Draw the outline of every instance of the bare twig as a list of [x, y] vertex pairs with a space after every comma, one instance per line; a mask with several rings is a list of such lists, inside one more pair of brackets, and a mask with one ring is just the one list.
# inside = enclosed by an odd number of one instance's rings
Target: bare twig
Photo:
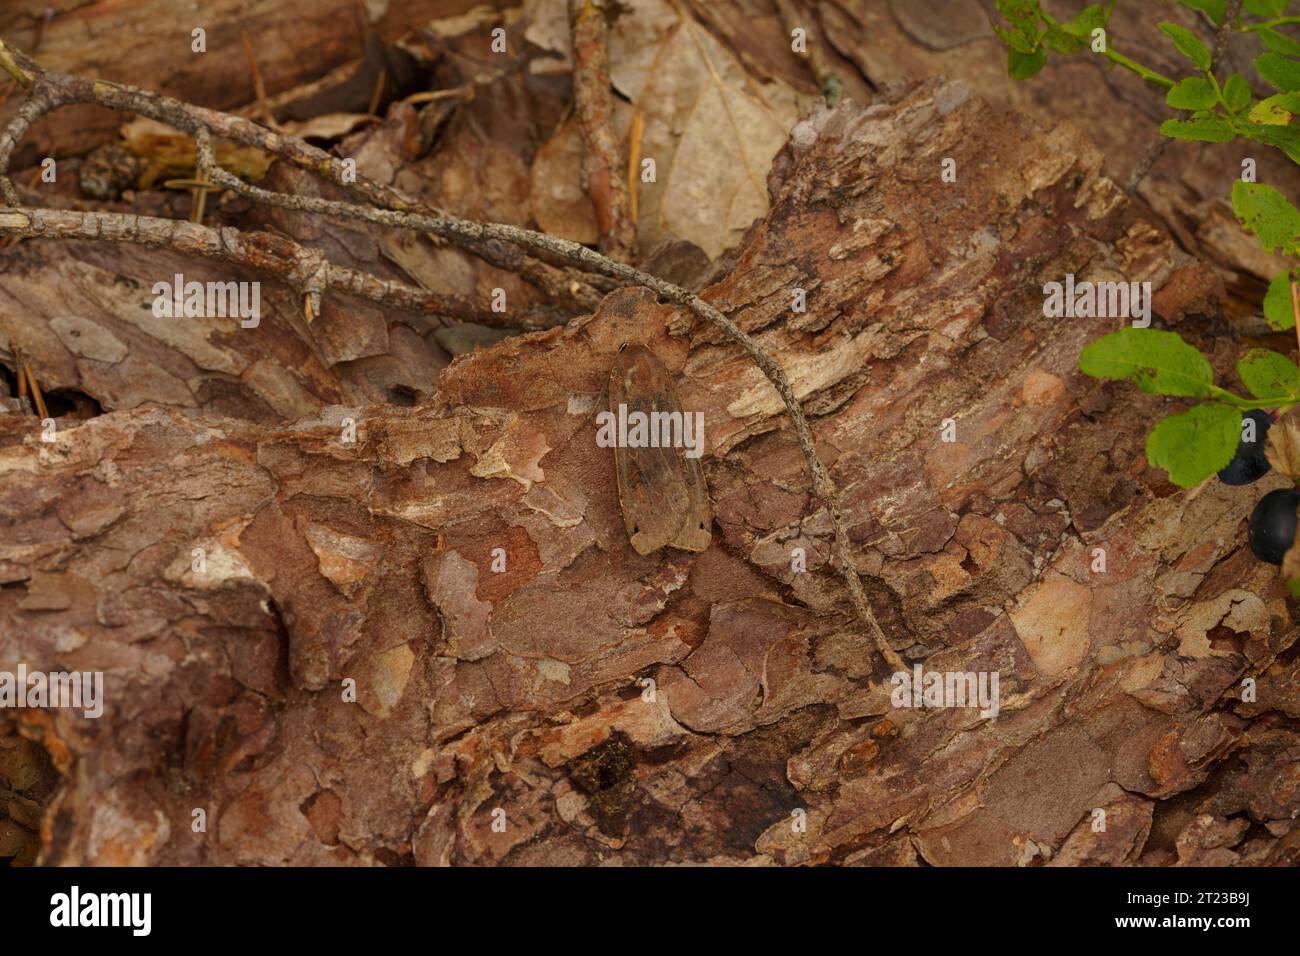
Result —
[[[784, 370], [740, 326], [695, 294], [573, 242], [505, 224], [476, 222], [433, 213], [399, 191], [356, 174], [341, 161], [299, 139], [268, 130], [246, 120], [133, 88], [46, 71], [0, 40], [0, 66], [29, 90], [29, 97], [0, 136], [0, 191], [11, 206], [21, 207], [8, 174], [10, 159], [19, 139], [39, 115], [66, 103], [91, 103], [156, 119], [195, 136], [198, 170], [211, 182], [271, 205], [410, 230], [444, 238], [477, 255], [510, 258], [501, 245], [525, 249], [624, 284], [646, 287], [664, 300], [681, 305], [740, 345], [776, 389], [787, 411], [812, 477], [812, 490], [832, 520], [835, 563], [857, 617], [868, 630], [884, 660], [897, 671], [906, 667], [890, 646], [875, 617], [858, 574], [834, 482], [818, 456], [810, 426]], [[195, 224], [122, 215], [15, 208], [0, 211], [0, 234], [140, 242], [240, 262], [281, 277], [309, 296], [334, 287], [386, 302], [396, 284], [345, 270], [280, 236], [211, 229]], [[211, 144], [212, 135], [261, 148], [335, 183], [371, 205], [282, 194], [250, 185], [215, 165]], [[422, 302], [434, 294], [412, 289]]]
[[386, 77], [386, 70], [381, 68], [378, 75], [367, 110], [367, 114], [372, 115], [377, 115], [382, 98]]
[[1225, 12], [1224, 19], [1216, 33], [1212, 54], [1212, 67], [1217, 69], [1223, 56], [1226, 52], [1231, 35], [1236, 28], [1236, 24], [1245, 0], [1230, 0]]
[[[0, 135], [0, 196], [11, 206], [22, 205], [7, 175], [14, 150], [35, 120], [59, 106], [77, 103], [89, 103], [154, 119], [194, 136], [200, 128], [207, 128], [217, 137], [275, 154], [286, 162], [325, 178], [364, 201], [384, 208], [432, 211], [417, 200], [355, 172], [344, 160], [333, 156], [303, 140], [270, 130], [244, 117], [217, 112], [132, 87], [43, 70], [28, 57], [0, 41], [0, 66], [29, 90], [28, 97]], [[503, 270], [516, 272], [556, 302], [567, 303], [579, 311], [593, 312], [602, 294], [576, 271], [556, 267], [490, 240], [463, 243], [466, 250]]]
[[603, 0], [569, 0], [574, 59], [573, 80], [575, 112], [585, 145], [582, 172], [583, 184], [594, 206], [600, 235], [600, 248], [606, 255], [623, 262], [632, 261], [637, 248], [636, 226], [632, 216], [628, 189], [623, 175], [624, 167], [619, 142], [612, 129], [613, 105], [608, 65], [608, 21]]
[[838, 490], [815, 450], [815, 442], [800, 403], [784, 371], [757, 342], [713, 306], [684, 289], [606, 257], [580, 244], [503, 224], [492, 224], [426, 216], [418, 213], [376, 209], [312, 197], [284, 195], [249, 185], [213, 164], [210, 140], [201, 133], [198, 139], [200, 162], [212, 181], [261, 202], [295, 210], [438, 234], [451, 240], [495, 238], [556, 255], [592, 271], [650, 289], [664, 299], [683, 306], [718, 329], [742, 347], [777, 390], [793, 423], [796, 436], [812, 475], [814, 493], [826, 508], [833, 524], [837, 564], [857, 616], [869, 628], [883, 657], [897, 671], [906, 667], [888, 643], [875, 618], [853, 562], [852, 553], [838, 501]]
[[318, 314], [320, 298], [326, 291], [334, 290], [413, 311], [440, 315], [481, 324], [519, 328], [544, 328], [556, 323], [527, 313], [513, 316], [491, 312], [461, 297], [441, 294], [351, 270], [328, 261], [321, 252], [304, 247], [281, 235], [265, 232], [242, 232], [229, 226], [216, 230], [196, 223], [127, 214], [18, 207], [0, 209], [0, 235], [36, 238], [125, 242], [233, 263], [282, 280], [300, 294], [310, 297], [313, 310]]
[[1153, 140], [1136, 164], [1125, 187], [1126, 194], [1133, 196], [1139, 186], [1162, 156], [1171, 140], [1162, 133], [1158, 133], [1157, 138]]
[[634, 114], [630, 124], [628, 140], [627, 189], [628, 193], [630, 214], [632, 221], [636, 223], [638, 212], [638, 181], [641, 151], [644, 133], [644, 115], [639, 108]]
[[267, 125], [273, 128], [279, 128], [273, 114], [267, 104], [267, 94], [265, 85], [251, 41], [246, 31], [241, 28], [240, 36], [245, 56], [249, 66], [253, 82], [255, 99], [258, 114]]
[[19, 398], [29, 397], [36, 414], [43, 420], [48, 417], [48, 412], [41, 389], [33, 372], [21, 350], [15, 347], [13, 351], [13, 355], [17, 380]]

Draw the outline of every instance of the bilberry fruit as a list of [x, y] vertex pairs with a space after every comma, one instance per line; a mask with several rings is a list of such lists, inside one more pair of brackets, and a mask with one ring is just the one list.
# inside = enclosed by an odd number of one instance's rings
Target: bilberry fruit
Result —
[[1249, 519], [1248, 540], [1252, 551], [1259, 560], [1280, 566], [1286, 553], [1294, 542], [1297, 524], [1297, 508], [1300, 504], [1300, 491], [1295, 488], [1285, 488], [1271, 491], [1258, 502]]
[[1266, 439], [1271, 420], [1267, 412], [1260, 410], [1250, 410], [1243, 415], [1243, 420], [1250, 419], [1255, 422], [1254, 441], [1241, 440], [1235, 457], [1225, 468], [1218, 472], [1218, 476], [1223, 483], [1236, 486], [1249, 484], [1257, 480], [1270, 470], [1271, 466], [1265, 455]]

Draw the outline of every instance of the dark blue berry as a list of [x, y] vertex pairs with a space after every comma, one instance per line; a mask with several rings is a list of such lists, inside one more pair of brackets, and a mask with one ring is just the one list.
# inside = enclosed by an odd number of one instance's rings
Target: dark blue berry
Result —
[[1297, 524], [1297, 508], [1300, 504], [1300, 492], [1295, 487], [1271, 491], [1258, 502], [1249, 519], [1248, 540], [1252, 551], [1259, 560], [1280, 566], [1286, 553], [1294, 542]]
[[1225, 468], [1218, 472], [1218, 476], [1223, 483], [1236, 486], [1249, 484], [1257, 480], [1270, 470], [1271, 466], [1266, 457], [1265, 452], [1267, 433], [1272, 421], [1268, 413], [1261, 410], [1252, 410], [1245, 413], [1242, 420], [1249, 419], [1255, 422], [1254, 441], [1241, 440], [1235, 457]]

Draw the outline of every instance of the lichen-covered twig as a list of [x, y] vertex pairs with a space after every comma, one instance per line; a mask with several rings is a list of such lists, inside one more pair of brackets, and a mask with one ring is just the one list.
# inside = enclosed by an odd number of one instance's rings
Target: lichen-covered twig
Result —
[[[93, 104], [154, 119], [193, 136], [204, 127], [220, 138], [262, 150], [334, 183], [365, 202], [385, 208], [432, 211], [415, 199], [357, 173], [344, 161], [300, 139], [271, 130], [243, 117], [215, 111], [133, 87], [45, 70], [29, 58], [0, 40], [0, 66], [29, 91], [25, 102], [0, 135], [0, 195], [9, 205], [21, 205], [8, 176], [12, 154], [34, 121], [54, 109], [68, 104]], [[582, 311], [593, 311], [602, 295], [578, 274], [489, 241], [465, 246], [468, 251], [496, 267], [519, 274], [554, 301]]]
[[[816, 452], [813, 435], [797, 395], [780, 365], [732, 320], [694, 293], [574, 242], [509, 225], [465, 220], [432, 212], [394, 189], [352, 172], [342, 161], [297, 138], [270, 131], [250, 121], [134, 88], [45, 71], [28, 58], [0, 41], [0, 66], [29, 90], [29, 99], [0, 136], [0, 190], [12, 207], [21, 205], [7, 172], [17, 142], [37, 117], [65, 103], [90, 103], [150, 117], [195, 136], [197, 166], [209, 181], [265, 203], [291, 209], [405, 229], [441, 237], [476, 254], [507, 247], [531, 251], [584, 271], [650, 290], [663, 299], [683, 307], [736, 342], [756, 364], [777, 391], [787, 411], [812, 477], [812, 491], [831, 517], [834, 539], [834, 564], [844, 583], [856, 616], [868, 630], [884, 660], [897, 671], [906, 666], [889, 644], [875, 617], [855, 565], [835, 483]], [[333, 182], [371, 205], [278, 193], [248, 184], [216, 166], [211, 149], [212, 135], [262, 149]], [[83, 214], [19, 208], [0, 211], [0, 230], [22, 235], [61, 233], [68, 238], [116, 238], [102, 233], [103, 220], [94, 225], [95, 235], [85, 235], [97, 217], [112, 214]], [[161, 243], [178, 249], [177, 239], [193, 241], [219, 258], [231, 258], [224, 240], [228, 231], [165, 220], [149, 220], [173, 231]], [[111, 222], [121, 233], [140, 228], [146, 217], [127, 217], [135, 222]], [[301, 264], [289, 256], [285, 268], [301, 282]], [[328, 263], [323, 277], [315, 280], [330, 285]], [[352, 291], [365, 296], [365, 282]], [[123, 234], [118, 241], [139, 241]], [[194, 235], [196, 229], [211, 236]]]
[[475, 323], [516, 328], [546, 328], [556, 323], [544, 315], [494, 313], [462, 297], [441, 294], [342, 267], [327, 260], [321, 252], [304, 247], [284, 236], [267, 232], [244, 232], [228, 226], [216, 229], [185, 221], [107, 212], [58, 210], [21, 206], [0, 208], [0, 235], [33, 238], [124, 242], [229, 262], [281, 280], [309, 299], [316, 314], [320, 312], [320, 297], [329, 290], [347, 293], [379, 303], [394, 304], [411, 311], [435, 314]]
[[595, 210], [602, 253], [623, 262], [633, 261], [637, 248], [636, 230], [619, 142], [613, 131], [613, 104], [608, 65], [608, 21], [604, 0], [569, 0], [574, 65], [573, 84], [575, 113], [585, 146], [582, 170], [583, 184]]

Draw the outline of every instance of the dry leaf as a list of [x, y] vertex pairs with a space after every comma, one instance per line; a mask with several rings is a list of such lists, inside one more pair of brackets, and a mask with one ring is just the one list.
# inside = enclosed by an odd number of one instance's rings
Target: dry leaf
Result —
[[1294, 413], [1289, 413], [1279, 418], [1269, 429], [1265, 452], [1267, 459], [1275, 470], [1295, 480], [1300, 480], [1300, 421]]
[[305, 139], [335, 140], [349, 134], [366, 125], [379, 122], [379, 118], [371, 114], [348, 113], [329, 113], [301, 121], [292, 121], [282, 124], [285, 133]]
[[538, 151], [531, 170], [531, 200], [533, 217], [539, 229], [549, 234], [584, 244], [596, 244], [599, 235], [594, 206], [581, 186], [579, 175], [584, 153], [583, 142], [575, 120], [569, 116], [556, 132]]
[[1281, 573], [1283, 578], [1289, 581], [1293, 580], [1300, 579], [1300, 545], [1295, 544], [1285, 553], [1281, 567]]
[[[158, 180], [173, 178], [189, 178], [195, 170], [195, 146], [192, 138], [168, 125], [140, 116], [121, 127], [121, 133], [132, 153], [142, 158], [149, 165], [139, 177], [139, 188], [149, 189]], [[218, 165], [241, 178], [255, 182], [263, 177], [270, 165], [271, 157], [260, 150], [217, 140], [214, 144], [214, 156]]]
[[[638, 4], [634, 16], [617, 22], [610, 37], [611, 82], [633, 101], [646, 117], [641, 156], [656, 161], [656, 183], [640, 183], [638, 226], [643, 244], [651, 245], [668, 238], [686, 239], [703, 249], [712, 259], [738, 242], [753, 221], [768, 212], [766, 180], [771, 164], [801, 112], [800, 93], [781, 83], [760, 84], [749, 76], [731, 52], [695, 21], [658, 0]], [[646, 45], [636, 22], [642, 15], [650, 19], [650, 34], [663, 30], [665, 40], [655, 49]]]
[[[781, 82], [761, 83], [750, 77], [732, 53], [689, 15], [660, 0], [638, 0], [612, 26], [609, 44], [611, 82], [645, 116], [640, 156], [655, 163], [655, 182], [637, 181], [638, 230], [643, 249], [670, 239], [684, 239], [702, 248], [711, 260], [738, 242], [752, 222], [768, 209], [766, 178], [772, 162], [802, 110], [801, 94]], [[595, 221], [578, 179], [583, 145], [576, 124], [564, 123], [544, 147], [534, 170], [534, 208], [543, 229], [579, 241], [592, 241], [585, 220]], [[631, 111], [622, 103], [614, 119], [615, 133], [626, 143]], [[531, 5], [537, 25], [548, 18], [548, 3], [563, 6], [563, 0], [545, 0]]]

